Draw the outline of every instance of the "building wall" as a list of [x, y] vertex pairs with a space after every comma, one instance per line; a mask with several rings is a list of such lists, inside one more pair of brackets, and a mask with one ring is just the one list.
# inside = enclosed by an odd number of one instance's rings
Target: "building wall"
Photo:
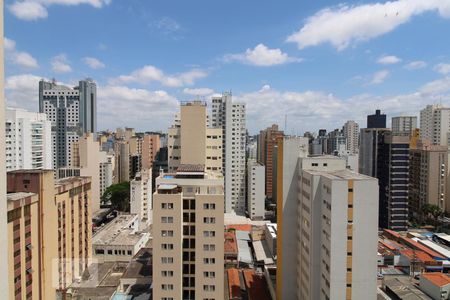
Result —
[[343, 128], [343, 132], [346, 142], [346, 149], [351, 152], [350, 153], [350, 154], [354, 154], [358, 153], [359, 149], [359, 125], [355, 121], [349, 120], [344, 124]]
[[55, 263], [58, 259], [58, 229], [57, 208], [55, 201], [55, 191], [53, 171], [47, 170], [42, 170], [20, 171], [15, 171], [9, 172], [7, 178], [7, 190], [9, 193], [22, 192], [31, 192], [39, 195], [39, 218], [38, 227], [39, 249], [45, 249], [39, 253], [39, 269], [38, 271], [41, 275], [41, 289], [38, 290], [39, 295], [39, 299], [56, 299], [57, 280], [59, 276], [57, 267], [55, 269]]
[[206, 106], [202, 103], [190, 102], [180, 106], [181, 114], [181, 121], [180, 144], [182, 145], [181, 150], [181, 158], [180, 160], [181, 164], [197, 164], [206, 165], [206, 121], [207, 115]]
[[41, 288], [41, 275], [39, 271], [39, 229], [38, 225], [39, 219], [39, 214], [38, 203], [39, 199], [37, 194], [27, 193], [19, 199], [12, 201], [8, 200], [8, 258], [11, 263], [9, 265], [8, 276], [3, 276], [9, 280], [9, 299], [40, 299], [39, 292]]
[[[8, 270], [8, 264], [7, 247], [8, 243], [7, 234], [7, 225], [6, 220], [7, 220], [6, 197], [6, 172], [5, 163], [0, 163], [0, 274], [7, 274]], [[5, 120], [5, 114], [4, 77], [4, 49], [3, 45], [4, 41], [2, 38], [0, 44], [0, 120]], [[8, 299], [8, 279], [4, 276], [0, 276], [0, 298], [4, 299]], [[5, 138], [3, 134], [0, 134], [0, 161], [2, 162], [6, 162], [5, 151]], [[3, 0], [0, 1], [0, 16], [3, 21], [3, 8], [4, 10]], [[4, 123], [0, 121], [0, 133], [4, 133], [5, 131]], [[0, 22], [0, 31], [2, 37], [3, 35], [3, 22]]]
[[446, 108], [439, 105], [427, 105], [420, 113], [420, 138], [423, 140], [427, 140], [436, 145], [448, 146], [448, 138], [447, 134], [450, 130], [450, 108]]
[[307, 138], [291, 137], [279, 138], [275, 152], [276, 162], [274, 178], [276, 185], [275, 194], [276, 192], [277, 214], [277, 227], [278, 231], [277, 246], [277, 269], [282, 271], [277, 273], [277, 298], [282, 299], [295, 299], [296, 295], [296, 266], [291, 259], [297, 258], [297, 230], [298, 214], [297, 210], [298, 194], [298, 161], [299, 157], [307, 155], [308, 151], [307, 142]]
[[247, 173], [247, 184], [248, 182], [247, 190], [248, 212], [251, 219], [264, 219], [265, 213], [265, 196], [264, 192], [265, 178], [265, 167], [253, 160], [248, 162]]
[[156, 156], [161, 147], [160, 135], [150, 134], [145, 134], [143, 138], [142, 145], [142, 169], [147, 170], [151, 169], [153, 167], [153, 163], [156, 158]]
[[31, 112], [19, 109], [6, 108], [6, 167], [7, 171], [22, 169], [52, 169], [51, 123], [44, 114]]
[[417, 127], [417, 117], [415, 116], [400, 116], [398, 117], [393, 117], [391, 122], [392, 132], [396, 135], [404, 135], [408, 136], [412, 135]]
[[[153, 288], [155, 300], [163, 297], [172, 297], [176, 299], [188, 299], [182, 293], [195, 293], [195, 299], [203, 299], [207, 298], [222, 299], [224, 294], [223, 285], [224, 275], [224, 251], [223, 247], [224, 235], [224, 220], [223, 213], [224, 209], [223, 180], [214, 178], [210, 179], [166, 179], [160, 177], [156, 180], [157, 190], [153, 196], [154, 200], [153, 247], [154, 258], [153, 262], [154, 278]], [[159, 185], [176, 184], [177, 188], [168, 193], [158, 190]], [[174, 290], [164, 291], [163, 285], [171, 284]], [[214, 286], [214, 291], [206, 291], [203, 285]], [[164, 271], [173, 271], [173, 276], [164, 276]], [[213, 272], [215, 277], [205, 276], [204, 272]], [[214, 222], [205, 222], [205, 218], [214, 218]], [[205, 235], [205, 231], [214, 232], [214, 236]], [[204, 259], [214, 259], [214, 263], [206, 263]], [[171, 263], [163, 263], [166, 258], [170, 258]], [[162, 245], [169, 245], [172, 249], [165, 249]], [[168, 223], [166, 217], [172, 217]], [[189, 278], [194, 278], [191, 282]]]
[[130, 183], [130, 213], [139, 215], [139, 223], [142, 230], [152, 223], [153, 208], [152, 203], [152, 169], [138, 173], [138, 175]]

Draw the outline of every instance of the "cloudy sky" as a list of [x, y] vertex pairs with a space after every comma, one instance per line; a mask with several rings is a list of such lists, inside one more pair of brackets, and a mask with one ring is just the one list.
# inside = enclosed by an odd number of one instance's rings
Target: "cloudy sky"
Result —
[[247, 103], [247, 124], [251, 134], [275, 122], [284, 127], [285, 115], [288, 119], [287, 132], [297, 134], [321, 128], [333, 129], [352, 119], [365, 126], [365, 116], [379, 107], [390, 117], [403, 114], [416, 115], [425, 105], [435, 103], [450, 104], [450, 0], [401, 0], [388, 2], [319, 0], [313, 1], [280, 1], [140, 0], [6, 0], [5, 19], [6, 91], [8, 105], [38, 111], [38, 80], [46, 77], [74, 86], [80, 78], [91, 77], [98, 83], [98, 129], [114, 129], [120, 126], [128, 126], [143, 130], [166, 130], [178, 108], [178, 102], [199, 98], [209, 100], [212, 94], [232, 91], [234, 100]]

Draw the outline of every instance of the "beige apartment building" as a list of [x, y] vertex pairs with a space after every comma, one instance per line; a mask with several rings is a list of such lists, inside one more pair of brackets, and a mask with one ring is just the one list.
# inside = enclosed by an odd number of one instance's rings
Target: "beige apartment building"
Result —
[[450, 199], [446, 199], [448, 184], [448, 151], [446, 146], [433, 145], [428, 141], [423, 142], [419, 141], [416, 147], [410, 149], [409, 166], [409, 190], [408, 194], [409, 214], [415, 217], [421, 217], [422, 207], [426, 204], [436, 205], [444, 211], [450, 212]]
[[64, 294], [65, 290], [76, 278], [80, 277], [83, 271], [87, 267], [92, 256], [91, 236], [92, 232], [91, 195], [91, 180], [87, 177], [73, 177], [54, 181], [52, 170], [21, 170], [9, 172], [7, 178], [7, 192], [12, 193], [34, 193], [38, 195], [37, 214], [31, 214], [31, 225], [36, 224], [38, 233], [38, 246], [37, 246], [39, 265], [34, 273], [40, 273], [40, 282], [39, 287], [36, 291], [39, 299], [55, 299], [57, 292]]
[[185, 102], [181, 104], [179, 117], [175, 117], [174, 125], [168, 129], [168, 164], [169, 172], [175, 172], [180, 164], [199, 164], [204, 165], [206, 171], [218, 172], [222, 172], [222, 128], [207, 128], [207, 110], [206, 103], [199, 101], [193, 101], [191, 102]]
[[376, 299], [377, 295], [376, 271], [377, 263], [376, 255], [378, 238], [378, 179], [353, 172], [346, 169], [345, 161], [338, 158], [325, 156], [315, 157], [301, 158], [299, 164], [299, 199], [298, 204], [299, 220], [297, 230], [298, 239], [297, 266], [297, 299]]
[[203, 299], [223, 299], [224, 295], [224, 199], [223, 178], [220, 172], [216, 174], [205, 172], [204, 166], [196, 164], [194, 165], [180, 165], [175, 173], [163, 174], [156, 179], [156, 191], [153, 196], [154, 200], [153, 241], [153, 285], [154, 299], [160, 300]]
[[40, 250], [38, 221], [39, 209], [38, 205], [39, 199], [38, 194], [30, 193], [21, 192], [17, 193], [12, 193], [7, 195], [7, 215], [8, 259], [10, 263], [8, 267], [8, 276], [6, 276], [9, 282], [9, 299], [40, 299], [41, 277], [39, 270], [39, 248]]
[[161, 147], [161, 145], [160, 136], [156, 134], [145, 134], [142, 139], [142, 150], [141, 154], [142, 168], [144, 170], [149, 170], [153, 167], [153, 163], [156, 158], [156, 156], [159, 151]]

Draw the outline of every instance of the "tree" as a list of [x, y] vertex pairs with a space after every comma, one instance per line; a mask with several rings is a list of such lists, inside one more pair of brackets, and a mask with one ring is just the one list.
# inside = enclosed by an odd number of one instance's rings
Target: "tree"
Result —
[[119, 211], [128, 212], [130, 211], [130, 182], [121, 182], [123, 183], [114, 184], [107, 188], [101, 198], [102, 204], [107, 204], [105, 203], [110, 202], [113, 209], [115, 209]]
[[439, 219], [438, 218], [443, 214], [443, 210], [438, 206], [433, 204], [424, 204], [422, 207], [422, 212], [424, 216], [425, 216], [427, 220], [434, 224], [434, 225], [436, 228], [439, 223]]

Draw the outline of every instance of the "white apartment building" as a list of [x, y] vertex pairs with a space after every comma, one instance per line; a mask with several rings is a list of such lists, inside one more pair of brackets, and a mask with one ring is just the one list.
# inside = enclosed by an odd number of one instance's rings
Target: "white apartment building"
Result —
[[208, 299], [224, 299], [224, 203], [223, 178], [220, 173], [215, 174], [204, 171], [204, 165], [179, 165], [176, 173], [161, 174], [156, 180], [156, 190], [153, 196], [154, 205], [153, 236], [153, 299], [161, 300], [174, 299], [172, 300], [191, 299], [201, 300]]
[[263, 220], [265, 216], [265, 195], [264, 191], [265, 185], [265, 166], [262, 165], [254, 160], [249, 160], [247, 167], [247, 192], [248, 214], [252, 220]]
[[396, 117], [393, 117], [392, 120], [391, 125], [392, 131], [394, 135], [400, 135], [411, 136], [414, 132], [417, 127], [417, 117], [415, 116], [400, 116]]
[[200, 101], [182, 102], [180, 109], [180, 113], [175, 116], [174, 124], [168, 130], [168, 168], [169, 172], [174, 172], [183, 161], [189, 161], [193, 159], [199, 164], [205, 165], [206, 171], [217, 172], [222, 172], [222, 128], [209, 128], [207, 125], [207, 111], [206, 104]]
[[349, 120], [344, 124], [343, 129], [343, 133], [346, 140], [346, 149], [351, 152], [350, 153], [350, 154], [354, 154], [358, 153], [359, 149], [359, 124], [352, 120]]
[[246, 115], [245, 104], [241, 103], [233, 103], [231, 93], [225, 93], [220, 97], [212, 97], [212, 127], [222, 128], [223, 132], [222, 148], [223, 152], [223, 168], [222, 172], [225, 177], [225, 211], [228, 212], [234, 211], [239, 214], [244, 214], [246, 209], [245, 200], [245, 190], [246, 144]]
[[450, 131], [450, 108], [446, 108], [439, 105], [427, 105], [420, 113], [420, 138], [423, 140], [428, 140], [433, 144], [445, 146], [449, 146], [448, 138], [448, 134]]
[[47, 120], [47, 115], [40, 113], [31, 112], [21, 109], [7, 108], [5, 124], [6, 136], [5, 144], [6, 148], [6, 170], [9, 171], [21, 169], [52, 169], [51, 127], [51, 122]]
[[140, 223], [140, 229], [142, 230], [148, 227], [148, 225], [152, 223], [152, 170], [144, 170], [137, 173], [135, 177], [130, 183], [130, 213], [138, 215]]
[[376, 299], [377, 293], [376, 271], [377, 267], [378, 213], [378, 183], [377, 179], [363, 175], [347, 170], [344, 161], [338, 158], [324, 157], [310, 157], [301, 159], [300, 165], [298, 210], [300, 215], [297, 229], [298, 235], [297, 268], [297, 299]]

